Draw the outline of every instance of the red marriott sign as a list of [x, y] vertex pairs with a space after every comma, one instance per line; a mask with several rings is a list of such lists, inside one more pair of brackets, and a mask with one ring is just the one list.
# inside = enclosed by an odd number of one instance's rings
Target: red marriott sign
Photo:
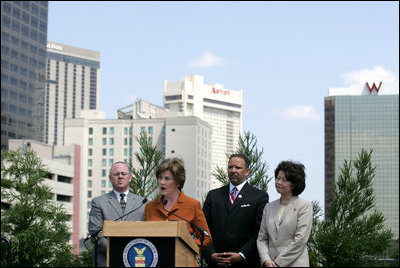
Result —
[[366, 82], [366, 85], [370, 93], [372, 93], [372, 92], [375, 88], [376, 93], [378, 93], [380, 88], [382, 84], [382, 83], [381, 81], [378, 87], [377, 87], [374, 81], [374, 83], [373, 83], [371, 87], [370, 86], [368, 82]]
[[215, 94], [226, 95], [230, 95], [230, 91], [228, 90], [224, 90], [220, 89], [212, 88], [212, 93]]

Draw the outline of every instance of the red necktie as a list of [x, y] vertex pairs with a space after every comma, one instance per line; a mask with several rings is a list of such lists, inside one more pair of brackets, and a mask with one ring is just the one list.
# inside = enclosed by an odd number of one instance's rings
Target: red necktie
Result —
[[237, 194], [238, 189], [235, 187], [234, 187], [231, 192], [230, 195], [230, 200], [231, 206], [234, 202]]

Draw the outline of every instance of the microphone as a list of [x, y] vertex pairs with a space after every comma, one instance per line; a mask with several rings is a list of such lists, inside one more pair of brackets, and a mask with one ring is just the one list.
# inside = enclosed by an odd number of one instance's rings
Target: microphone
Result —
[[165, 210], [165, 206], [168, 202], [168, 200], [164, 200], [163, 203], [163, 209], [170, 214], [171, 214], [187, 222], [196, 227], [199, 231], [200, 232], [204, 234], [210, 238], [212, 237], [201, 227], [195, 224], [190, 221], [183, 218], [175, 214], [170, 211], [169, 212], [166, 208]]
[[144, 198], [142, 201], [141, 205], [138, 207], [123, 215], [114, 220], [115, 221], [117, 221], [126, 216], [132, 213], [137, 210], [141, 207], [148, 201], [147, 198]]

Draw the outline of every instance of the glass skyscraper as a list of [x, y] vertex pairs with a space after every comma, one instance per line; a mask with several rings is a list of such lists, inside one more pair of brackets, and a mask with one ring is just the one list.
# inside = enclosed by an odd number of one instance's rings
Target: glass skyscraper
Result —
[[46, 56], [47, 32], [48, 14], [48, 1], [1, 1], [1, 150], [6, 150], [8, 147], [8, 139], [33, 139], [39, 141], [43, 141], [44, 113], [44, 98], [45, 78]]
[[329, 96], [325, 98], [325, 208], [330, 206], [334, 182], [340, 173], [340, 167], [343, 167], [344, 160], [355, 160], [363, 148], [368, 150], [372, 149], [372, 165], [376, 167], [375, 176], [373, 185], [376, 203], [376, 208], [384, 214], [386, 226], [392, 230], [398, 239], [399, 227], [399, 105], [398, 84], [379, 83], [368, 83], [357, 85], [347, 89], [330, 89]]

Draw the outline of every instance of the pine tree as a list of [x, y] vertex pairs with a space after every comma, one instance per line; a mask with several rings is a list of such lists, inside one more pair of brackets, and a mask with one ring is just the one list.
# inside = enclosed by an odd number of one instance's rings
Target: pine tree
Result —
[[150, 137], [148, 137], [146, 132], [141, 132], [140, 137], [136, 137], [137, 143], [138, 141], [140, 147], [140, 151], [134, 153], [135, 158], [139, 165], [139, 168], [134, 168], [132, 163], [128, 163], [132, 173], [132, 180], [130, 184], [130, 190], [134, 193], [138, 195], [146, 198], [154, 194], [158, 188], [157, 180], [155, 175], [155, 171], [159, 163], [163, 156], [162, 152], [158, 151], [155, 145], [152, 144]]
[[330, 267], [351, 267], [368, 265], [367, 262], [368, 256], [377, 256], [389, 247], [394, 236], [393, 231], [384, 227], [384, 218], [383, 214], [375, 209], [375, 198], [373, 190], [373, 182], [376, 167], [372, 166], [371, 159], [372, 149], [368, 153], [364, 148], [353, 162], [345, 160], [334, 189], [332, 204], [327, 208], [326, 212], [329, 218], [319, 223], [315, 222], [313, 227], [312, 236], [309, 241], [309, 249], [315, 265], [320, 265]]
[[[12, 249], [12, 265], [24, 267], [43, 266], [75, 266], [79, 263], [79, 256], [72, 253], [72, 247], [69, 243], [70, 237], [69, 229], [67, 225], [68, 216], [62, 206], [51, 200], [52, 193], [50, 187], [44, 183], [49, 172], [36, 153], [31, 150], [24, 151], [20, 150], [16, 151], [1, 151], [1, 198], [2, 202], [1, 219], [1, 236], [7, 238], [11, 241]], [[2, 254], [1, 265], [5, 266], [6, 257], [5, 247], [2, 247]], [[3, 207], [3, 204], [12, 203], [9, 207]]]
[[[250, 173], [248, 177], [248, 182], [249, 184], [258, 188], [263, 191], [267, 191], [268, 187], [268, 183], [272, 179], [267, 176], [268, 167], [266, 163], [262, 161], [262, 156], [264, 151], [262, 147], [260, 151], [257, 147], [257, 140], [256, 136], [248, 131], [248, 132], [244, 131], [244, 136], [240, 136], [237, 150], [233, 153], [238, 154], [243, 154], [248, 157], [250, 164]], [[229, 179], [227, 173], [227, 171], [217, 166], [213, 174], [213, 176], [221, 182], [221, 185], [225, 185], [229, 184]], [[227, 153], [227, 159], [229, 159], [229, 155]]]

